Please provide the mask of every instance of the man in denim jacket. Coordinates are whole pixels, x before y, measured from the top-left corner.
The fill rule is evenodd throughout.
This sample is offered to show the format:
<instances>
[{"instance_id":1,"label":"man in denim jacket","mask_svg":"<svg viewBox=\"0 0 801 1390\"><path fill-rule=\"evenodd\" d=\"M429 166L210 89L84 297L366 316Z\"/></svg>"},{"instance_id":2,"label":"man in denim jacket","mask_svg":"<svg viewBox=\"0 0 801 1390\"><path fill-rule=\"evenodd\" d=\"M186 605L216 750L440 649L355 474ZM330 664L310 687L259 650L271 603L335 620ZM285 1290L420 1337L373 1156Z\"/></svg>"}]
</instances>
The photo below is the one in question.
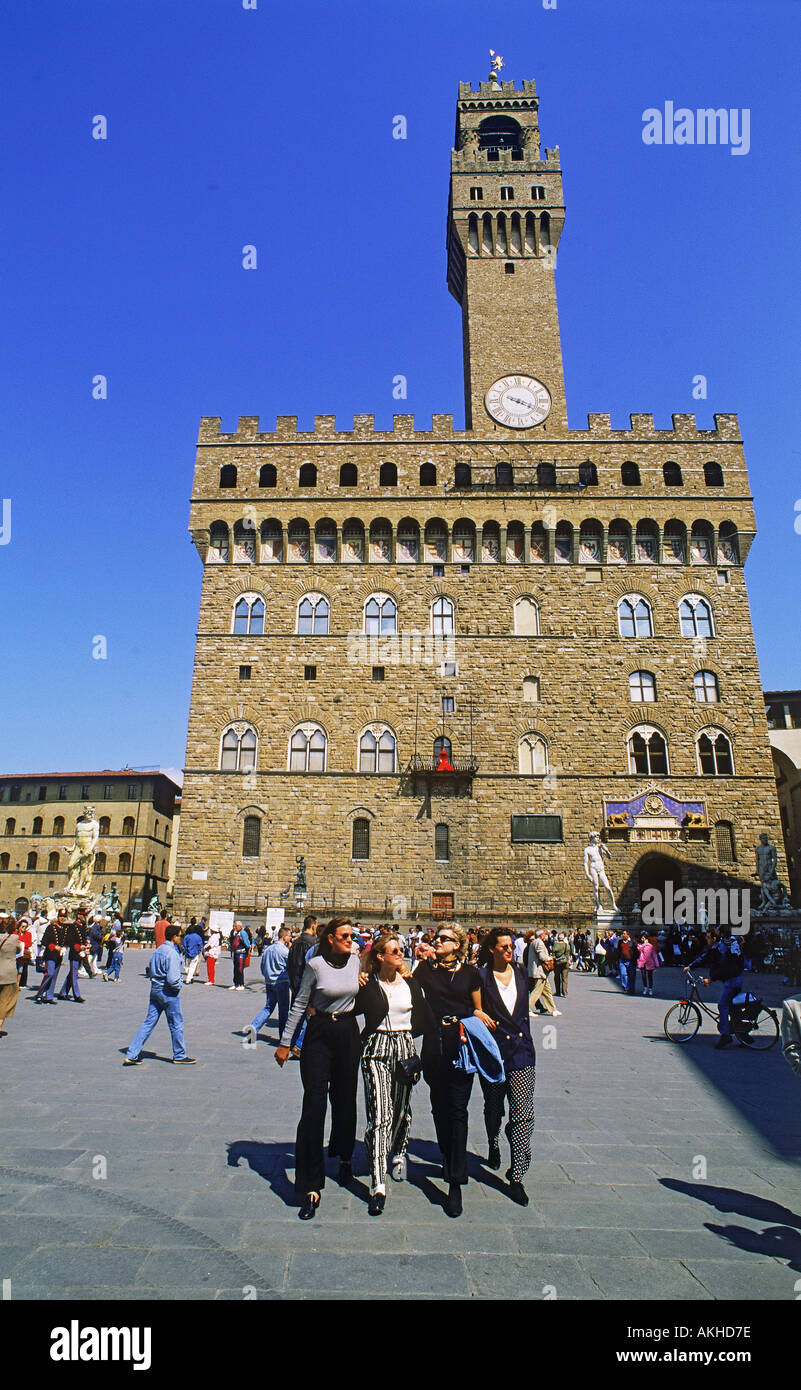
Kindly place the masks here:
<instances>
[{"instance_id":1,"label":"man in denim jacket","mask_svg":"<svg viewBox=\"0 0 801 1390\"><path fill-rule=\"evenodd\" d=\"M152 955L149 966L150 986L150 1000L148 1012L129 1048L123 1066L139 1065L142 1047L154 1029L162 1012L166 1017L171 1036L173 1049L173 1063L178 1064L194 1064L196 1059L187 1056L184 1041L183 1020L180 1002L180 991L182 986L181 957L181 928L177 925L167 925L164 942Z\"/></svg>"}]
</instances>

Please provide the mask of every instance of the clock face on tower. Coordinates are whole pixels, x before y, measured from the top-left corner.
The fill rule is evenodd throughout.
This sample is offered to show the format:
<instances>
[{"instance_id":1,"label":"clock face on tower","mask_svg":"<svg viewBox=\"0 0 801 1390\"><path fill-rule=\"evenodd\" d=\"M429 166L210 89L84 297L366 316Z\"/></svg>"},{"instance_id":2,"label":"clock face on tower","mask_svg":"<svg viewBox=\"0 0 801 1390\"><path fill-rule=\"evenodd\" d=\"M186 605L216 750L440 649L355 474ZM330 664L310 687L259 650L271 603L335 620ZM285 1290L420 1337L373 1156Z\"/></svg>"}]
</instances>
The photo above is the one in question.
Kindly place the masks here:
<instances>
[{"instance_id":1,"label":"clock face on tower","mask_svg":"<svg viewBox=\"0 0 801 1390\"><path fill-rule=\"evenodd\" d=\"M487 392L485 398L486 409L492 418L508 428L521 429L531 428L545 420L551 410L551 397L547 388L535 378L524 375L509 375L494 382Z\"/></svg>"}]
</instances>

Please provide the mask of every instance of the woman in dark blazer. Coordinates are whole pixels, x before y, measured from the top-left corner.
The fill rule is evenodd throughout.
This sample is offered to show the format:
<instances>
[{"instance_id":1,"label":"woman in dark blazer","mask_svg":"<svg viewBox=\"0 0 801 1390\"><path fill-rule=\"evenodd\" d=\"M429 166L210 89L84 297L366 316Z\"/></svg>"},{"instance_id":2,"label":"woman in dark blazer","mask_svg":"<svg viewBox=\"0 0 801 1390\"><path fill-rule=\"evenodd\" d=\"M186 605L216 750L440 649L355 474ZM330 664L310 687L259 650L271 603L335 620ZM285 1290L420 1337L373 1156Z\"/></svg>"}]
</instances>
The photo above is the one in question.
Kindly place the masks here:
<instances>
[{"instance_id":1,"label":"woman in dark blazer","mask_svg":"<svg viewBox=\"0 0 801 1390\"><path fill-rule=\"evenodd\" d=\"M364 1083L367 1120L365 1138L370 1174L369 1216L378 1216L383 1211L386 1195L385 1181L391 1152L392 1156L391 1177L402 1182L407 1176L406 1152L411 1121L410 1104L413 1080L403 1066L416 1056L413 1039L435 1025L421 988L404 964L402 949L397 936L387 933L377 937L361 963L367 979L358 992L355 1009L366 1018L362 1039L361 1069Z\"/></svg>"},{"instance_id":2,"label":"woman in dark blazer","mask_svg":"<svg viewBox=\"0 0 801 1390\"><path fill-rule=\"evenodd\" d=\"M512 1166L506 1172L511 1199L524 1207L529 1199L522 1182L531 1160L531 1138L534 1122L535 1050L530 1030L528 981L525 970L513 962L513 938L510 930L498 927L491 930L482 942L479 957L482 1010L492 1021L493 1037L501 1054L507 1079L499 1083L491 1083L479 1076L484 1096L484 1115L489 1148L488 1165L497 1170L502 1166L499 1139L506 1099L509 1104L509 1119L506 1131L510 1141Z\"/></svg>"}]
</instances>

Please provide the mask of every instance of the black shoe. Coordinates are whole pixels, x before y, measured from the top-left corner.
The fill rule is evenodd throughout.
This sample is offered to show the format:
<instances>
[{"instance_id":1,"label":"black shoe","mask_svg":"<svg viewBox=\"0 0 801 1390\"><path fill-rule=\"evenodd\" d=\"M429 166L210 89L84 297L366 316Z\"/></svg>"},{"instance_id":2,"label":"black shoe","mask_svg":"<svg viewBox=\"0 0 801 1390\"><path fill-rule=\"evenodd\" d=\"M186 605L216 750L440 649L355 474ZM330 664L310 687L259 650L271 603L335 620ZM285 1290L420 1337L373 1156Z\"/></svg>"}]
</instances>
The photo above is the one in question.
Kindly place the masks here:
<instances>
[{"instance_id":1,"label":"black shoe","mask_svg":"<svg viewBox=\"0 0 801 1390\"><path fill-rule=\"evenodd\" d=\"M305 1221L313 1219L319 1206L320 1200L319 1193L316 1197L316 1201L313 1195L309 1192L305 1197L298 1214L300 1219Z\"/></svg>"},{"instance_id":2,"label":"black shoe","mask_svg":"<svg viewBox=\"0 0 801 1390\"><path fill-rule=\"evenodd\" d=\"M446 1213L449 1217L456 1218L460 1216L463 1210L462 1201L461 1189L460 1185L454 1184L450 1184L448 1194L445 1204L445 1209Z\"/></svg>"},{"instance_id":3,"label":"black shoe","mask_svg":"<svg viewBox=\"0 0 801 1390\"><path fill-rule=\"evenodd\" d=\"M518 1180L511 1179L509 1185L509 1195L512 1200L519 1205L526 1206L529 1204L529 1197L522 1183Z\"/></svg>"},{"instance_id":4,"label":"black shoe","mask_svg":"<svg viewBox=\"0 0 801 1390\"><path fill-rule=\"evenodd\" d=\"M487 1162L489 1168L496 1171L500 1169L501 1165L501 1155L499 1143L497 1138L489 1142Z\"/></svg>"},{"instance_id":5,"label":"black shoe","mask_svg":"<svg viewBox=\"0 0 801 1390\"><path fill-rule=\"evenodd\" d=\"M130 1059L126 1058L123 1062L123 1066L133 1066L141 1064L140 1059Z\"/></svg>"},{"instance_id":6,"label":"black shoe","mask_svg":"<svg viewBox=\"0 0 801 1390\"><path fill-rule=\"evenodd\" d=\"M82 1003L86 1002L84 997L80 996L82 997L76 997L74 1002Z\"/></svg>"},{"instance_id":7,"label":"black shoe","mask_svg":"<svg viewBox=\"0 0 801 1390\"><path fill-rule=\"evenodd\" d=\"M346 1185L353 1181L353 1170L351 1160L341 1159L339 1168L338 1181L340 1185Z\"/></svg>"},{"instance_id":8,"label":"black shoe","mask_svg":"<svg viewBox=\"0 0 801 1390\"><path fill-rule=\"evenodd\" d=\"M185 1065L196 1064L197 1059L189 1057L179 1058L173 1058L173 1064L178 1065Z\"/></svg>"},{"instance_id":9,"label":"black shoe","mask_svg":"<svg viewBox=\"0 0 801 1390\"><path fill-rule=\"evenodd\" d=\"M733 1039L731 1035L727 1034L723 1034L715 1045L716 1050L722 1049L732 1045L733 1043Z\"/></svg>"},{"instance_id":10,"label":"black shoe","mask_svg":"<svg viewBox=\"0 0 801 1390\"><path fill-rule=\"evenodd\" d=\"M381 1193L375 1193L369 1195L368 1208L368 1216L376 1216L383 1213L385 1204L385 1194Z\"/></svg>"}]
</instances>

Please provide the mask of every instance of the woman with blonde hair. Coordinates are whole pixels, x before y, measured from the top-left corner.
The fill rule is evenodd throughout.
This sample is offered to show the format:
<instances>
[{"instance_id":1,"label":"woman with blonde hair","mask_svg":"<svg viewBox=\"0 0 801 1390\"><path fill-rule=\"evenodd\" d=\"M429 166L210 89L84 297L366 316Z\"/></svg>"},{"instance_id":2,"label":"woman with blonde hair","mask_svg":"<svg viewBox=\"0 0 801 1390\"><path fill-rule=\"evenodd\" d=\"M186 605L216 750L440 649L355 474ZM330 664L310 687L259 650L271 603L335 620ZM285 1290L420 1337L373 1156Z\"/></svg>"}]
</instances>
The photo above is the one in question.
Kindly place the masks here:
<instances>
[{"instance_id":1,"label":"woman with blonde hair","mask_svg":"<svg viewBox=\"0 0 801 1390\"><path fill-rule=\"evenodd\" d=\"M396 1181L404 1181L407 1175L406 1152L411 1121L411 1092L422 1067L414 1047L414 1037L430 1029L434 1021L420 986L405 964L399 937L393 933L377 934L361 962L361 969L369 977L359 992L355 1009L366 1018L361 1037L363 1048L361 1062L367 1117L365 1139L370 1175L369 1216L379 1216L384 1208L386 1193L385 1181L391 1151L392 1155L391 1177Z\"/></svg>"},{"instance_id":2,"label":"woman with blonde hair","mask_svg":"<svg viewBox=\"0 0 801 1390\"><path fill-rule=\"evenodd\" d=\"M438 1144L443 1157L443 1176L448 1185L448 1195L445 1205L446 1214L455 1218L462 1214L461 1188L467 1181L468 1107L474 1076L456 1066L460 1041L460 1020L473 1015L493 1029L495 1024L481 1009L481 977L476 967L464 962L467 951L467 933L458 923L447 921L439 925L434 944L436 961L420 961L413 977L422 988L437 1025L425 1036L422 1055L424 1076L428 1085Z\"/></svg>"}]
</instances>

